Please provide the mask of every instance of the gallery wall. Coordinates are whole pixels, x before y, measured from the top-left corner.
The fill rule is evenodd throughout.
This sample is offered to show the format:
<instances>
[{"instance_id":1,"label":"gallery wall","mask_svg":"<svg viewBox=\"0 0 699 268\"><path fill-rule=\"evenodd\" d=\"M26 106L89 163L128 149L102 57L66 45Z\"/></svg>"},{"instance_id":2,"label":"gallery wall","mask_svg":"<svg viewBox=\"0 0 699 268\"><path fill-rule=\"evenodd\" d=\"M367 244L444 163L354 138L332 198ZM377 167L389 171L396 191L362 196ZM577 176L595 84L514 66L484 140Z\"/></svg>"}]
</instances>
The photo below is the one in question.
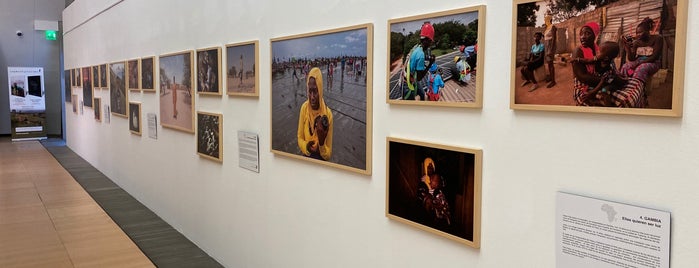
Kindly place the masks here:
<instances>
[{"instance_id":1,"label":"gallery wall","mask_svg":"<svg viewBox=\"0 0 699 268\"><path fill-rule=\"evenodd\" d=\"M0 84L3 90L0 96L0 134L11 134L10 121L9 96L6 92L8 83L7 67L44 67L44 78L46 109L46 130L49 135L60 135L62 131L62 103L60 53L61 36L57 37L58 40L50 41L45 39L44 31L34 31L34 20L59 21L66 2L57 0L0 0L0 71ZM19 29L24 35L20 38L16 34Z\"/></svg>"},{"instance_id":2,"label":"gallery wall","mask_svg":"<svg viewBox=\"0 0 699 268\"><path fill-rule=\"evenodd\" d=\"M689 0L685 81L676 81L685 87L682 118L513 110L509 109L510 88L512 1L491 0L471 1L333 1L321 0L297 1L149 0L76 0L64 12L65 65L67 69L254 40L260 40L260 98L196 96L196 110L223 113L223 164L197 157L194 135L159 127L157 139L130 134L126 119L112 116L110 123L94 121L91 108L86 107L83 115L67 112L67 145L227 267L555 267L554 219L557 190L669 211L673 217L671 255L673 267L691 267L699 261L697 220L699 175L699 95L691 86L699 83L699 71L696 67L699 33L699 6ZM270 39L364 23L374 24L373 119L372 174L368 176L275 155L270 152ZM486 39L479 42L485 62L477 72L484 76L483 105L481 109L392 105L386 104L387 46L387 21L391 19L477 5L486 4ZM475 249L392 220L385 217L386 185L386 140L389 136L483 150L481 248ZM240 129L260 134L260 173L239 169L237 134ZM130 101L141 102L143 115L159 112L158 93L129 93ZM93 94L106 104L110 93L98 90ZM83 94L75 88L73 94Z\"/></svg>"}]
</instances>

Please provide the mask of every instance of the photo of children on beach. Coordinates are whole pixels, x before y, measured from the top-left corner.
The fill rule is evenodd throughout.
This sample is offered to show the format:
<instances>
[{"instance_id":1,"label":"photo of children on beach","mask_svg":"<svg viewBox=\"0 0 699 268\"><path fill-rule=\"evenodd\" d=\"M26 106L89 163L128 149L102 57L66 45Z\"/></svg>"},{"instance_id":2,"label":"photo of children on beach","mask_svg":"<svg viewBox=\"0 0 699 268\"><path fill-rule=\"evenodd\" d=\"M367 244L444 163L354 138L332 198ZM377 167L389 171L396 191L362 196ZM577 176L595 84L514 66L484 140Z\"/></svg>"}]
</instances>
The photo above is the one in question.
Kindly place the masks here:
<instances>
[{"instance_id":1,"label":"photo of children on beach","mask_svg":"<svg viewBox=\"0 0 699 268\"><path fill-rule=\"evenodd\" d=\"M413 141L388 137L387 142L387 173L388 179L386 213L387 217L446 237L471 246L478 248L480 241L480 204L481 170L482 154L481 150L461 148Z\"/></svg>"},{"instance_id":2,"label":"photo of children on beach","mask_svg":"<svg viewBox=\"0 0 699 268\"><path fill-rule=\"evenodd\" d=\"M485 6L467 8L417 16L389 20L389 66L387 82L387 102L393 104L427 105L469 107L482 107L482 78L478 71L483 66L483 47L479 47L479 41L483 44Z\"/></svg>"},{"instance_id":3,"label":"photo of children on beach","mask_svg":"<svg viewBox=\"0 0 699 268\"><path fill-rule=\"evenodd\" d=\"M272 39L272 152L370 175L371 122L370 102L372 63L371 52L373 27L369 24L302 35Z\"/></svg>"},{"instance_id":4,"label":"photo of children on beach","mask_svg":"<svg viewBox=\"0 0 699 268\"><path fill-rule=\"evenodd\" d=\"M543 1L520 0L515 2L516 12L513 24L517 26L513 36L513 52L511 94L511 107L515 109L526 109L677 116L681 114L682 82L674 83L679 78L683 79L684 67L684 45L686 22L684 14L678 14L678 7L686 6L686 0L628 0L606 1L577 1L565 0Z\"/></svg>"},{"instance_id":5,"label":"photo of children on beach","mask_svg":"<svg viewBox=\"0 0 699 268\"><path fill-rule=\"evenodd\" d=\"M226 63L227 95L253 96L259 96L258 86L259 82L258 69L259 69L258 58L259 41L254 41L245 43L226 45L226 54L227 56Z\"/></svg>"}]
</instances>

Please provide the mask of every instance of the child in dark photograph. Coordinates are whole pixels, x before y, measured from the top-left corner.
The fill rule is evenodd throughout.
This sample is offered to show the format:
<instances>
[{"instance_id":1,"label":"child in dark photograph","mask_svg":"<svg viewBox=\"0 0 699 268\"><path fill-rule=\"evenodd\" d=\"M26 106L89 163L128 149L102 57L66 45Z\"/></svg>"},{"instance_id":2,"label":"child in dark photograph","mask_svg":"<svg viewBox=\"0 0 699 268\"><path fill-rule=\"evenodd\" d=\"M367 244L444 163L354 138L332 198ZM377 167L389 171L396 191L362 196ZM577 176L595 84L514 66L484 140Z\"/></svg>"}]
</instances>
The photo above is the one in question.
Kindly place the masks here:
<instances>
[{"instance_id":1,"label":"child in dark photograph","mask_svg":"<svg viewBox=\"0 0 699 268\"><path fill-rule=\"evenodd\" d=\"M420 182L418 187L417 194L418 200L425 211L431 217L433 222L438 226L447 226L451 225L451 216L450 207L445 194L444 190L446 183L444 179L436 172L435 163L431 158L427 157L423 162L423 169L424 175L420 178Z\"/></svg>"}]
</instances>

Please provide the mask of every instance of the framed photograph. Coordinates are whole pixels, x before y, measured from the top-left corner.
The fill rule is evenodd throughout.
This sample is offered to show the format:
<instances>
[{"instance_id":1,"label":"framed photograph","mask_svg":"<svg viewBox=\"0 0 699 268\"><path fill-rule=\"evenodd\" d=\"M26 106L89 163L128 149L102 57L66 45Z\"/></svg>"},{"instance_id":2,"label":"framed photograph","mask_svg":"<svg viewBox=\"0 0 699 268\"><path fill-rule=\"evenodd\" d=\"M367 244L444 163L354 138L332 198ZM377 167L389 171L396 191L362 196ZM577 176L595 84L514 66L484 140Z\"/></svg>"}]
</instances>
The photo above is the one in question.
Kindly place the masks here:
<instances>
[{"instance_id":1,"label":"framed photograph","mask_svg":"<svg viewBox=\"0 0 699 268\"><path fill-rule=\"evenodd\" d=\"M94 98L93 101L94 117L96 121L101 122L101 98Z\"/></svg>"},{"instance_id":2,"label":"framed photograph","mask_svg":"<svg viewBox=\"0 0 699 268\"><path fill-rule=\"evenodd\" d=\"M574 4L572 0L543 1L515 0L513 6L513 32L511 74L511 96L510 105L511 109L667 116L680 117L682 110L688 0L641 0L607 1L597 4Z\"/></svg>"},{"instance_id":3,"label":"framed photograph","mask_svg":"<svg viewBox=\"0 0 699 268\"><path fill-rule=\"evenodd\" d=\"M100 88L106 89L109 87L108 82L107 68L107 64L101 64L103 65L99 65L99 74L100 72L99 80Z\"/></svg>"},{"instance_id":4,"label":"framed photograph","mask_svg":"<svg viewBox=\"0 0 699 268\"><path fill-rule=\"evenodd\" d=\"M67 70L69 71L70 79L70 86L71 88L75 86L75 70L73 69L69 69L71 70Z\"/></svg>"},{"instance_id":5,"label":"framed photograph","mask_svg":"<svg viewBox=\"0 0 699 268\"><path fill-rule=\"evenodd\" d=\"M85 67L83 68L82 69L82 80L83 96L84 106L88 107L92 107L93 93L92 81L91 74L91 67Z\"/></svg>"},{"instance_id":6,"label":"framed photograph","mask_svg":"<svg viewBox=\"0 0 699 268\"><path fill-rule=\"evenodd\" d=\"M388 44L387 100L388 104L399 104L482 108L483 77L476 71L483 67L484 59L478 55L484 55L484 47L479 47L478 42L483 43L485 36L485 5L388 20Z\"/></svg>"},{"instance_id":7,"label":"framed photograph","mask_svg":"<svg viewBox=\"0 0 699 268\"><path fill-rule=\"evenodd\" d=\"M193 88L193 51L187 51L171 54L163 55L159 57L159 64L160 112L161 126L194 134L194 109L195 103Z\"/></svg>"},{"instance_id":8,"label":"framed photograph","mask_svg":"<svg viewBox=\"0 0 699 268\"><path fill-rule=\"evenodd\" d=\"M272 87L271 98L271 149L273 153L344 169L364 174L371 174L371 141L372 120L371 105L373 58L373 24L364 24L355 26L272 39L271 44ZM336 125L341 127L339 132L332 131Z\"/></svg>"},{"instance_id":9,"label":"framed photograph","mask_svg":"<svg viewBox=\"0 0 699 268\"><path fill-rule=\"evenodd\" d=\"M76 68L75 71L75 86L78 87L82 87L81 68Z\"/></svg>"},{"instance_id":10,"label":"framed photograph","mask_svg":"<svg viewBox=\"0 0 699 268\"><path fill-rule=\"evenodd\" d=\"M140 75L139 61L138 59L135 59L127 61L127 68L126 72L127 80L127 89L131 91L140 91L139 80L140 80L139 73Z\"/></svg>"},{"instance_id":11,"label":"framed photograph","mask_svg":"<svg viewBox=\"0 0 699 268\"><path fill-rule=\"evenodd\" d=\"M219 162L223 162L223 152L222 133L223 115L219 114L197 111L197 153L202 157Z\"/></svg>"},{"instance_id":12,"label":"framed photograph","mask_svg":"<svg viewBox=\"0 0 699 268\"><path fill-rule=\"evenodd\" d=\"M233 44L226 45L226 68L227 94L231 96L240 96L259 97L259 41L255 41Z\"/></svg>"},{"instance_id":13,"label":"framed photograph","mask_svg":"<svg viewBox=\"0 0 699 268\"><path fill-rule=\"evenodd\" d=\"M478 149L462 148L387 137L387 174L386 217L476 248L480 248L481 194L482 151Z\"/></svg>"},{"instance_id":14,"label":"framed photograph","mask_svg":"<svg viewBox=\"0 0 699 268\"><path fill-rule=\"evenodd\" d=\"M133 102L129 102L129 129L131 133L137 135L141 136L142 131L141 108L141 103Z\"/></svg>"},{"instance_id":15,"label":"framed photograph","mask_svg":"<svg viewBox=\"0 0 699 268\"><path fill-rule=\"evenodd\" d=\"M64 94L65 102L72 102L71 97L72 90L71 83L71 71L69 70L64 70Z\"/></svg>"},{"instance_id":16,"label":"framed photograph","mask_svg":"<svg viewBox=\"0 0 699 268\"><path fill-rule=\"evenodd\" d=\"M155 92L154 76L154 57L147 57L145 58L141 58L141 74L140 78L142 91L147 92Z\"/></svg>"},{"instance_id":17,"label":"framed photograph","mask_svg":"<svg viewBox=\"0 0 699 268\"><path fill-rule=\"evenodd\" d=\"M114 116L124 117L124 118L128 117L127 113L128 105L128 95L126 90L125 71L125 62L114 62L109 65L110 102L111 112Z\"/></svg>"},{"instance_id":18,"label":"framed photograph","mask_svg":"<svg viewBox=\"0 0 699 268\"><path fill-rule=\"evenodd\" d=\"M221 47L212 47L214 48L209 48L197 50L197 71L196 75L197 79L196 87L197 93L204 95L222 95L221 84Z\"/></svg>"},{"instance_id":19,"label":"framed photograph","mask_svg":"<svg viewBox=\"0 0 699 268\"><path fill-rule=\"evenodd\" d=\"M92 77L92 87L93 89L97 89L101 88L100 84L99 83L100 76L99 75L99 66L93 66L91 67L92 69L91 73Z\"/></svg>"},{"instance_id":20,"label":"framed photograph","mask_svg":"<svg viewBox=\"0 0 699 268\"><path fill-rule=\"evenodd\" d=\"M72 107L74 114L78 114L78 109L79 101L78 96L77 94L73 94L71 98L72 100Z\"/></svg>"}]
</instances>

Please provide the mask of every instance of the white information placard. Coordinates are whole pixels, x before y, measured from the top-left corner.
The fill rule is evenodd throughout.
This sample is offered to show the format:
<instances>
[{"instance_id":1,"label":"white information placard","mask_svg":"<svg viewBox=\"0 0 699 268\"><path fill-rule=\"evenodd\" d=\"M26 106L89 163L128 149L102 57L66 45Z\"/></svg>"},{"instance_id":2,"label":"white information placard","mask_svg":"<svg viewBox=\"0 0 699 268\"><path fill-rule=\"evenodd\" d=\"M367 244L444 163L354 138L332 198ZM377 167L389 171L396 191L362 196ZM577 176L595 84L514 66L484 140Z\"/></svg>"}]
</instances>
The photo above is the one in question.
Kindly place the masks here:
<instances>
[{"instance_id":1,"label":"white information placard","mask_svg":"<svg viewBox=\"0 0 699 268\"><path fill-rule=\"evenodd\" d=\"M147 116L148 130L148 134L149 138L156 139L157 139L157 118L156 114L152 113L148 113Z\"/></svg>"},{"instance_id":2,"label":"white information placard","mask_svg":"<svg viewBox=\"0 0 699 268\"><path fill-rule=\"evenodd\" d=\"M556 218L556 267L577 268L597 267L602 268L612 267L661 268L669 268L670 244L670 213L657 210L559 192L557 193Z\"/></svg>"},{"instance_id":3,"label":"white information placard","mask_svg":"<svg viewBox=\"0 0 699 268\"><path fill-rule=\"evenodd\" d=\"M259 173L259 139L257 134L249 132L242 131L238 131L239 153L239 167L250 170Z\"/></svg>"}]
</instances>

